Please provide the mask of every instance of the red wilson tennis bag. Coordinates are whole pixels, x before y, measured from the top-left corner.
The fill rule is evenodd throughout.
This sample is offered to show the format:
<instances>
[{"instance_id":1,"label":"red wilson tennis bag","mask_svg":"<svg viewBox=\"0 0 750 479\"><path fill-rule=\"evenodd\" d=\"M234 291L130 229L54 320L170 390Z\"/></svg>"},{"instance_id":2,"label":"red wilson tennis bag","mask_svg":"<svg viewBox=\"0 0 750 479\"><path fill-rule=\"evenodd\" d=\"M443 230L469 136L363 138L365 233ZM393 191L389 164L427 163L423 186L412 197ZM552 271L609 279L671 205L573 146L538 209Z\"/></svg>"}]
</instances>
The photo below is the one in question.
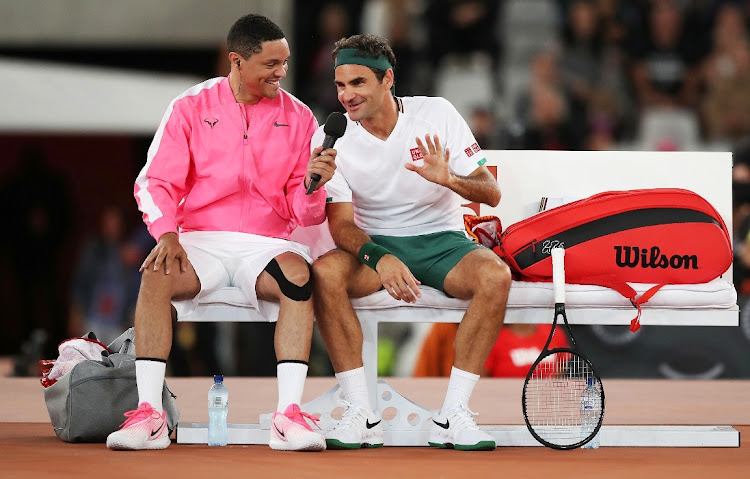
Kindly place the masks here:
<instances>
[{"instance_id":1,"label":"red wilson tennis bag","mask_svg":"<svg viewBox=\"0 0 750 479\"><path fill-rule=\"evenodd\" d=\"M691 284L709 282L728 270L733 258L729 233L720 215L706 200L691 191L680 189L645 189L605 192L546 211L509 226L500 237L500 245L495 249L522 281L552 281L551 248L558 246L566 249L566 282L573 284L588 284L605 286L616 290L632 301L638 312L630 327L637 331L641 311L640 305L646 302L665 284ZM638 298L627 282L657 284Z\"/></svg>"}]
</instances>

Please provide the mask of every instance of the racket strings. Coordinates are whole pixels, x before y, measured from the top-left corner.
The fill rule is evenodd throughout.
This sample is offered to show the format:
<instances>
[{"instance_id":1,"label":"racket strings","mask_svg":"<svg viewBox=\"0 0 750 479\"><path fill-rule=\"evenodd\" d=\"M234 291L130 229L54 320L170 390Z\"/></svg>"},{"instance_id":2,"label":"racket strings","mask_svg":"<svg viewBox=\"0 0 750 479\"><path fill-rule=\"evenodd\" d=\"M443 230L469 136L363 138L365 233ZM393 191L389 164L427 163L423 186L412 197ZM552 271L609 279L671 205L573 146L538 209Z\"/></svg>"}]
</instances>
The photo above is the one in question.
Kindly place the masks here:
<instances>
[{"instance_id":1,"label":"racket strings","mask_svg":"<svg viewBox=\"0 0 750 479\"><path fill-rule=\"evenodd\" d=\"M594 386L600 394L601 384L595 375L589 363L581 357L571 352L554 352L545 357L536 365L525 387L525 413L530 426L543 440L562 446L577 444L588 436L586 428L582 428L581 398L590 378L594 378Z\"/></svg>"}]
</instances>

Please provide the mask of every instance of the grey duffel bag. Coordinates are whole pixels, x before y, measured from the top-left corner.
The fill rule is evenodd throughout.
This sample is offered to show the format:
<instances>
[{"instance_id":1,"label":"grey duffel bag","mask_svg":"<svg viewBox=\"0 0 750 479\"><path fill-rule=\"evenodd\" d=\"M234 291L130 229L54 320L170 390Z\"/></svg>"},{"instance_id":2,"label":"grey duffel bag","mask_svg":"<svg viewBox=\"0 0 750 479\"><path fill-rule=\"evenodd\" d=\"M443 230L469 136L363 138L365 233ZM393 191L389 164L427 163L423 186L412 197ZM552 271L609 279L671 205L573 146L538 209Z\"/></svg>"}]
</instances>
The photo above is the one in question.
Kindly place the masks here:
<instances>
[{"instance_id":1,"label":"grey duffel bag","mask_svg":"<svg viewBox=\"0 0 750 479\"><path fill-rule=\"evenodd\" d=\"M119 343L121 353L114 353L102 357L102 360L86 360L79 363L68 373L44 390L45 402L54 431L59 438L67 442L105 442L108 435L117 430L125 420L124 413L138 408L138 395L136 383L135 358L132 339L133 333L132 328L112 343L110 351ZM169 432L172 432L179 420L179 412L174 394L169 390L165 381L162 394L163 407L166 412Z\"/></svg>"}]
</instances>

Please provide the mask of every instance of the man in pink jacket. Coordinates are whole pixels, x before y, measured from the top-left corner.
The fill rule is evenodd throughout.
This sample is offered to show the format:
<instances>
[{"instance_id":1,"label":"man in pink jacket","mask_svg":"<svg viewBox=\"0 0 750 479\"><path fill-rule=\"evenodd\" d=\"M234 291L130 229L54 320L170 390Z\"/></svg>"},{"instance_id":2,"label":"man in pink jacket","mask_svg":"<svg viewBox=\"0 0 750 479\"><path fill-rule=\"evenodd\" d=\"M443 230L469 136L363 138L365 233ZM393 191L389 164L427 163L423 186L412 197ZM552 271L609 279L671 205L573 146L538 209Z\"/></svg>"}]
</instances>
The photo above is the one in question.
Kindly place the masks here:
<instances>
[{"instance_id":1,"label":"man in pink jacket","mask_svg":"<svg viewBox=\"0 0 750 479\"><path fill-rule=\"evenodd\" d=\"M259 299L280 303L274 343L277 360L279 398L271 429L270 447L279 450L325 450L324 437L312 430L306 419L317 420L299 409L307 369L313 326L309 248L288 239L295 227L319 224L324 221L326 194L321 187L334 175L336 150L317 148L310 153L310 140L318 125L309 108L279 86L286 74L291 51L281 29L266 17L253 14L242 17L231 27L227 39L231 72L228 77L208 80L187 90L170 103L149 149L147 161L135 182L135 197L149 231L158 242L140 268L143 274L135 317L137 353L136 370L139 399L138 409L129 413L121 429L108 436L107 447L118 450L162 449L171 444L161 398L166 362L172 344L171 304L181 317L190 317L200 297L229 285L240 287L250 302L264 315ZM313 173L321 177L313 194L305 194Z\"/></svg>"}]
</instances>

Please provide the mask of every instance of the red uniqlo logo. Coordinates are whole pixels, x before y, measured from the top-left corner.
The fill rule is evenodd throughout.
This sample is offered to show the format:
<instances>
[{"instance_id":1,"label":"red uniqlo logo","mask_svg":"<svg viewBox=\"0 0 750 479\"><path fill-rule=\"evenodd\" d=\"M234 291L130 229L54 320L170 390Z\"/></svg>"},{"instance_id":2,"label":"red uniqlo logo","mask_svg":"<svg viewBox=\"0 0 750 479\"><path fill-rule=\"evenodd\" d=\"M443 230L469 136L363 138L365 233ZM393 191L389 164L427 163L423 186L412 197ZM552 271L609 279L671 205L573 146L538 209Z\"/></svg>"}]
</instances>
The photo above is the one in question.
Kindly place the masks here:
<instances>
[{"instance_id":1,"label":"red uniqlo logo","mask_svg":"<svg viewBox=\"0 0 750 479\"><path fill-rule=\"evenodd\" d=\"M470 157L474 154L471 147L469 147L464 150L464 151L467 156Z\"/></svg>"},{"instance_id":2,"label":"red uniqlo logo","mask_svg":"<svg viewBox=\"0 0 750 479\"><path fill-rule=\"evenodd\" d=\"M471 148L472 148L474 152L479 152L481 149L477 143L476 142L472 144Z\"/></svg>"},{"instance_id":3,"label":"red uniqlo logo","mask_svg":"<svg viewBox=\"0 0 750 479\"><path fill-rule=\"evenodd\" d=\"M410 149L411 156L413 161L425 160L424 159L423 155L419 148L412 148L414 149Z\"/></svg>"}]
</instances>

